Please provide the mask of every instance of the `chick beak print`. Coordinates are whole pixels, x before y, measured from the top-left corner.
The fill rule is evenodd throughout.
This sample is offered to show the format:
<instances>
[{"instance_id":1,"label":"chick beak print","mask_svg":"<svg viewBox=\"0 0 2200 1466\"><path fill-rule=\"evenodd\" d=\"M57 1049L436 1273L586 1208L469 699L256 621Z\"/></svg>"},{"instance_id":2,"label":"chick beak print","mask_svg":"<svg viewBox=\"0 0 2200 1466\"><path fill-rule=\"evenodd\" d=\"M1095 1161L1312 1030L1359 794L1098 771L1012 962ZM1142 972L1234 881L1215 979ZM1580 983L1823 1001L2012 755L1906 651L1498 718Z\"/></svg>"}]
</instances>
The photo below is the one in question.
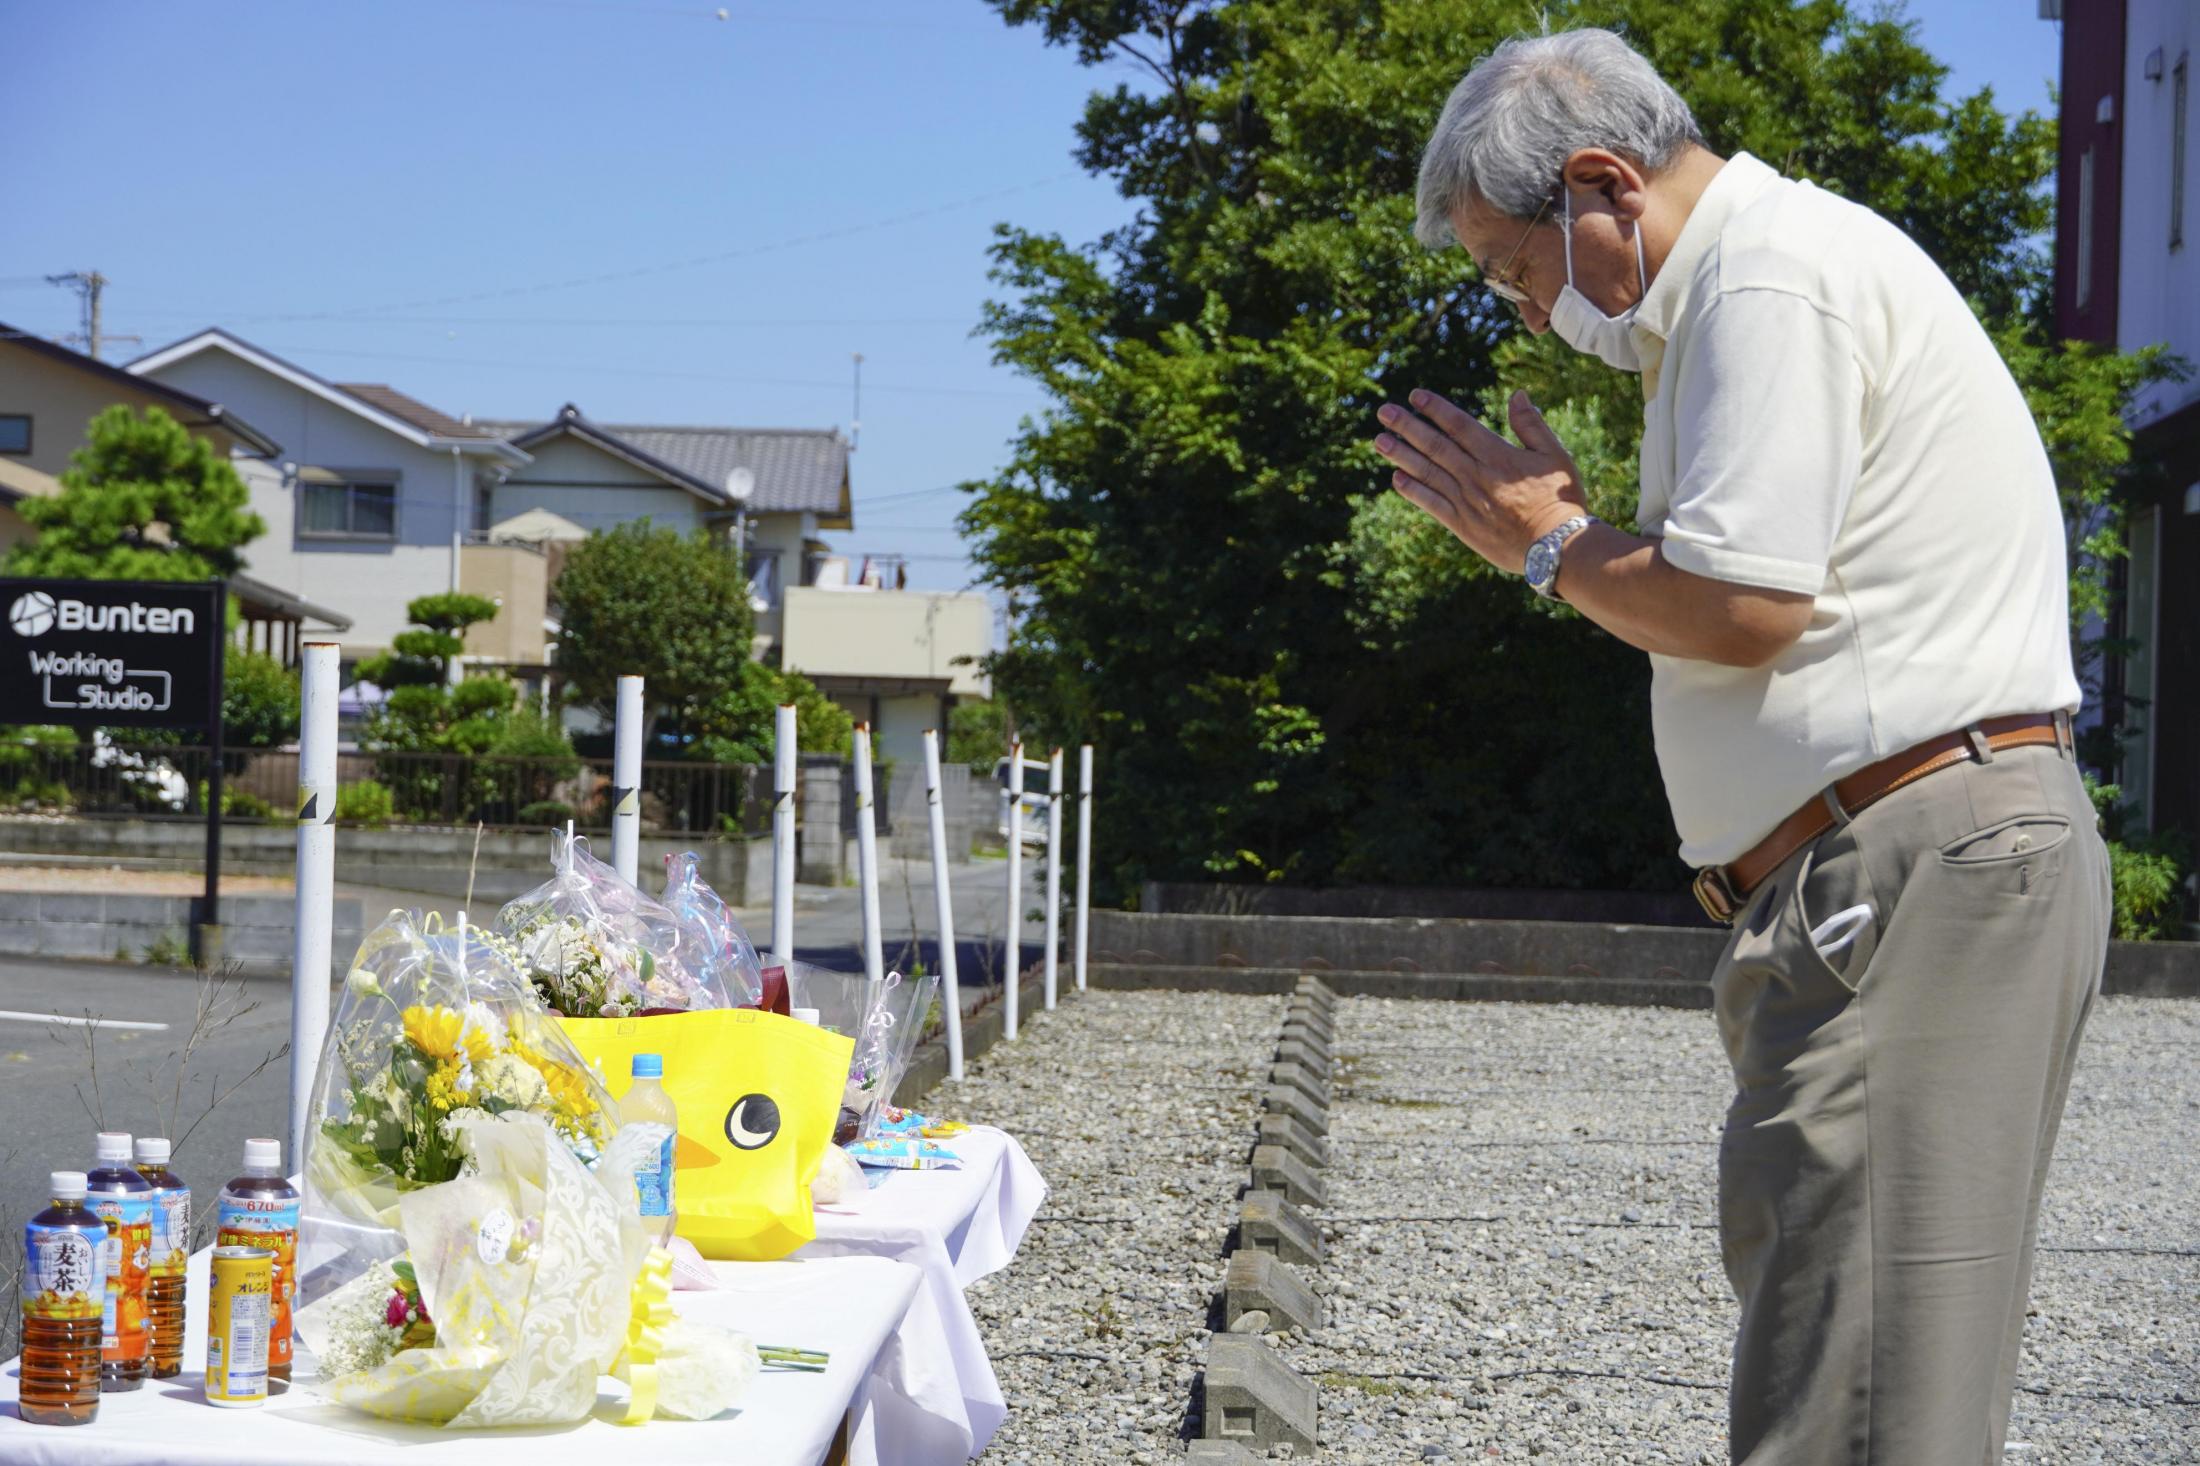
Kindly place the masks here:
<instances>
[{"instance_id":1,"label":"chick beak print","mask_svg":"<svg viewBox=\"0 0 2200 1466\"><path fill-rule=\"evenodd\" d=\"M816 1235L809 1191L831 1139L853 1056L853 1039L781 1015L751 1010L705 1010L645 1017L558 1020L583 1057L599 1067L614 1095L624 1094L635 1053L656 1053L663 1057L662 1085L676 1108L678 1135L674 1153L676 1230L709 1259L772 1260L786 1256Z\"/></svg>"}]
</instances>

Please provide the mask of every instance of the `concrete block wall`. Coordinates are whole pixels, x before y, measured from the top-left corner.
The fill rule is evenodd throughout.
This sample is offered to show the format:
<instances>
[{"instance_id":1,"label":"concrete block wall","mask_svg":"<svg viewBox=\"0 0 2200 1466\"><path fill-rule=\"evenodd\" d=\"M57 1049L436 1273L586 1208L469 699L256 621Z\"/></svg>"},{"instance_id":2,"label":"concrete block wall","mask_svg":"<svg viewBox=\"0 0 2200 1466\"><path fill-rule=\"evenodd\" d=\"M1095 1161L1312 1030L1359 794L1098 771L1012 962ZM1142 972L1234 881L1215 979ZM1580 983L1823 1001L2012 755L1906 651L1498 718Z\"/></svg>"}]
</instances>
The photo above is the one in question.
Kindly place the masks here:
<instances>
[{"instance_id":1,"label":"concrete block wall","mask_svg":"<svg viewBox=\"0 0 2200 1466\"><path fill-rule=\"evenodd\" d=\"M87 892L0 892L0 954L102 960L142 960L147 950L165 944L180 951L188 940L194 902L191 897L114 894ZM288 976L293 958L295 907L291 897L253 895L222 898L219 907L224 960L237 963L248 975ZM364 914L358 898L340 898L335 902L332 948L332 977L345 970L363 935Z\"/></svg>"}]
</instances>

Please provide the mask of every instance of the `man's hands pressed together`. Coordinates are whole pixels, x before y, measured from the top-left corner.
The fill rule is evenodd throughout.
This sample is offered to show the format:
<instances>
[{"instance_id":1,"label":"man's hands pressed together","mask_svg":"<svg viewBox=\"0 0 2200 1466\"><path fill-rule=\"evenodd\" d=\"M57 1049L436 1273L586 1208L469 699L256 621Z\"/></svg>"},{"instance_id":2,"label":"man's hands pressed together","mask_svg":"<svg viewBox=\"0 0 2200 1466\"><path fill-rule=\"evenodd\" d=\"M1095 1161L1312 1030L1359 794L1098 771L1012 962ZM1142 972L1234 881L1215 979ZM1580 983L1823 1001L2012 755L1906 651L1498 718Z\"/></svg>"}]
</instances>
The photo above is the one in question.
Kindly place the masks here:
<instances>
[{"instance_id":1,"label":"man's hands pressed together","mask_svg":"<svg viewBox=\"0 0 2200 1466\"><path fill-rule=\"evenodd\" d=\"M1509 404L1511 422L1523 446L1515 446L1439 394L1419 389L1410 394L1411 409L1386 403L1377 416L1392 431L1376 437L1375 448L1397 466L1392 486L1489 562L1510 573L1522 574L1528 551L1538 538L1587 510L1585 494L1573 460L1523 391L1514 393Z\"/></svg>"},{"instance_id":2,"label":"man's hands pressed together","mask_svg":"<svg viewBox=\"0 0 2200 1466\"><path fill-rule=\"evenodd\" d=\"M1523 574L1527 552L1540 537L1588 509L1575 463L1524 392L1513 393L1508 413L1521 444L1512 444L1439 394L1416 389L1408 407L1386 403L1377 413L1387 430L1373 441L1377 451L1396 466L1391 484L1399 492L1498 569ZM1678 569L1664 559L1657 541L1594 522L1567 542L1555 591L1606 630L1645 652L1746 668L1764 666L1799 638L1811 622L1815 597L1715 580Z\"/></svg>"}]
</instances>

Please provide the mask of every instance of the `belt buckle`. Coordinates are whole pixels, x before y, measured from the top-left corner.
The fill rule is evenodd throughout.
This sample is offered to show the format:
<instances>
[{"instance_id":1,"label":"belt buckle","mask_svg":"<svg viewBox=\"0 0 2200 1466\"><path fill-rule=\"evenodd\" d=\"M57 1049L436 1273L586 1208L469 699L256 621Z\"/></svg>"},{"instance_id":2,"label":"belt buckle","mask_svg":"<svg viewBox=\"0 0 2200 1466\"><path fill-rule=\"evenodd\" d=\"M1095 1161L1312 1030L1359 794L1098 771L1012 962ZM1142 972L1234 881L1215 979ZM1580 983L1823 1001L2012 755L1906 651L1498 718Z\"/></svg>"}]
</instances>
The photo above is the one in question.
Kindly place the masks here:
<instances>
[{"instance_id":1,"label":"belt buckle","mask_svg":"<svg viewBox=\"0 0 2200 1466\"><path fill-rule=\"evenodd\" d=\"M1737 917L1741 903L1739 894L1734 891L1723 866L1710 866L1699 870L1690 887L1702 908L1712 921L1723 926L1731 926Z\"/></svg>"}]
</instances>

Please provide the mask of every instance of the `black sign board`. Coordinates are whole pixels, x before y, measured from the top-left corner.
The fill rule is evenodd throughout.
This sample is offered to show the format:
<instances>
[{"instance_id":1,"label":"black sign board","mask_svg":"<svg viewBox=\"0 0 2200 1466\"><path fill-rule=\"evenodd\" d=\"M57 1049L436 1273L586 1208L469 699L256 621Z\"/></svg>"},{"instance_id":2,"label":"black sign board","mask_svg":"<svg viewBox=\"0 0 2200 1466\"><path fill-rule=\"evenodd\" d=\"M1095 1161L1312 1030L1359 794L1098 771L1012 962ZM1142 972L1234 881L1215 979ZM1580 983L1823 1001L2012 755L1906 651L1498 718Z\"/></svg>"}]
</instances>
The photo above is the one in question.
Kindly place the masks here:
<instances>
[{"instance_id":1,"label":"black sign board","mask_svg":"<svg viewBox=\"0 0 2200 1466\"><path fill-rule=\"evenodd\" d=\"M211 966L218 947L220 827L223 776L222 697L228 587L221 581L182 582L0 578L0 723L64 725L75 728L133 726L204 730L207 744L205 890L193 923L194 957Z\"/></svg>"},{"instance_id":2,"label":"black sign board","mask_svg":"<svg viewBox=\"0 0 2200 1466\"><path fill-rule=\"evenodd\" d=\"M77 727L132 726L208 729L219 715L225 595L221 582L0 579L0 722Z\"/></svg>"}]
</instances>

